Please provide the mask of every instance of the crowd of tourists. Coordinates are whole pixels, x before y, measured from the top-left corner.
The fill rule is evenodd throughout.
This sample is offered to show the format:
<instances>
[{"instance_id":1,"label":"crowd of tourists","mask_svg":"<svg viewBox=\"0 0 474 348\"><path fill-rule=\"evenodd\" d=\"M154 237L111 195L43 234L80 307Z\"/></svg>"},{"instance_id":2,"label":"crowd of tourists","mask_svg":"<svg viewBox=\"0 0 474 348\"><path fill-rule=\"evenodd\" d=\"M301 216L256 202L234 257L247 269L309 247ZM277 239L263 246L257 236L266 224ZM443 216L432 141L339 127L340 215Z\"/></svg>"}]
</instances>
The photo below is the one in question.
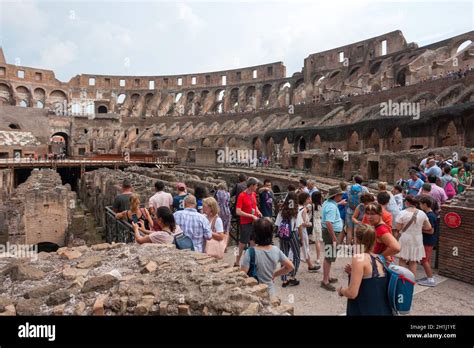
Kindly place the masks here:
<instances>
[{"instance_id":1,"label":"crowd of tourists","mask_svg":"<svg viewBox=\"0 0 474 348\"><path fill-rule=\"evenodd\" d=\"M352 315L390 314L386 298L388 279L386 265L395 262L417 275L417 264L421 264L426 276L417 280L418 285L433 287L436 283L432 268L432 255L439 234L440 212L444 203L472 185L471 168L465 156L458 161L446 160L439 154L431 153L416 167L410 168L406 178L399 180L390 191L386 182L378 182L378 190L369 190L361 176L355 175L350 183L342 182L337 186L331 187L325 195L317 188L314 180L301 179L297 188L290 184L283 200L277 201L272 189L272 182L266 178L263 182L242 173L230 191L223 182L210 192L204 187L194 187L194 194L189 194L185 183L177 183L175 197L164 191L165 185L160 180L155 183L156 193L150 198L146 207L140 207L140 198L133 192L130 182L124 180L122 193L116 197L113 206L117 218L126 220L132 224L136 243L176 243L176 236L183 235L190 239L193 250L222 259L227 248L232 219L238 220L238 248L235 253L234 265L268 286L270 295L275 296L275 279L281 276L281 287L298 286L301 262L305 263L309 273L322 271L321 288L348 298L347 314ZM348 286L337 286L340 280L332 276L331 269L341 251L347 252L352 261L343 268L349 276ZM316 259L312 259L311 244L314 248Z\"/></svg>"}]
</instances>

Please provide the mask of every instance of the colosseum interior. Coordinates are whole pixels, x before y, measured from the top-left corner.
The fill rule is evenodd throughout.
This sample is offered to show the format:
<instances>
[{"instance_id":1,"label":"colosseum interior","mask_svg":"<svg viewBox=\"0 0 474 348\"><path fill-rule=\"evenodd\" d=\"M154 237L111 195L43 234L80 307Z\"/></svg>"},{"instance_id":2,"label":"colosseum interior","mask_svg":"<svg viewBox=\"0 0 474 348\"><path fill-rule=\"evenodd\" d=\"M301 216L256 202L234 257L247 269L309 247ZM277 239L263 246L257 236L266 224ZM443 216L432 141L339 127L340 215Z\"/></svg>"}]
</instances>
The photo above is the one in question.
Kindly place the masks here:
<instances>
[{"instance_id":1,"label":"colosseum interior","mask_svg":"<svg viewBox=\"0 0 474 348\"><path fill-rule=\"evenodd\" d=\"M260 179L271 178L274 192L284 192L288 184L297 182L301 176L317 178L318 186L324 193L332 185L360 173L371 184L381 180L393 184L407 173L408 168L434 151L450 156L454 153L471 156L474 141L474 31L423 46L407 41L401 31L395 30L369 39L301 57L302 71L287 72L283 61L229 70L165 76L117 76L80 74L66 82L58 81L54 71L10 64L0 48L0 243L53 244L61 249L52 254L41 253L42 266L1 263L5 267L0 276L5 281L0 286L2 314L184 314L293 314L293 305L271 302L265 294L265 290L228 265L191 254L184 257L185 267L177 269L172 261L181 258L174 250L146 248L146 253L137 257L137 247L123 244L97 244L107 239L107 216L105 208L111 204L124 178L130 178L143 203L153 192L153 183L157 178L166 182L166 190L175 193L175 183L184 181L191 190L199 184L211 189L221 181L233 186L242 170ZM258 168L218 162L219 151L255 150L257 158L266 157L270 167ZM385 115L380 111L383 103L418 107L417 112ZM166 279L157 280L146 275L157 270L171 270L179 275L177 283L166 288ZM136 259L132 266L110 265L110 257L124 258L131 253ZM61 154L75 166L62 166L60 161L46 161L51 153ZM122 280L103 274L121 266ZM215 288L215 295L203 299L199 289ZM34 287L34 279L46 279L50 285ZM73 306L69 300L72 293L79 299ZM460 279L473 284L472 274ZM204 269L216 275L206 280ZM181 291L186 292L184 301L176 295ZM162 288L161 294L154 293L153 286ZM134 275L144 274L140 284ZM469 206L470 198L459 204ZM98 298L93 291L103 292Z\"/></svg>"}]
</instances>

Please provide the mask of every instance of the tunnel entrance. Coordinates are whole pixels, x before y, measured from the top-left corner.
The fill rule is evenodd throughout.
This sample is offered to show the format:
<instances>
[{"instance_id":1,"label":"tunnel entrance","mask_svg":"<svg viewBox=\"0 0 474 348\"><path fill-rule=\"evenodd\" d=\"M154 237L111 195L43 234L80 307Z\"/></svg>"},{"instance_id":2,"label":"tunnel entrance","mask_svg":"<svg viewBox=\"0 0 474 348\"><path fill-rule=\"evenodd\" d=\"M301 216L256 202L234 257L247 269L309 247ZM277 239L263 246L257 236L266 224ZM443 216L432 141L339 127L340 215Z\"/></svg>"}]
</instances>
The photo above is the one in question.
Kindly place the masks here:
<instances>
[{"instance_id":1,"label":"tunnel entrance","mask_svg":"<svg viewBox=\"0 0 474 348\"><path fill-rule=\"evenodd\" d=\"M369 161L368 164L368 179L371 180L378 180L379 176L379 162L377 161Z\"/></svg>"},{"instance_id":2,"label":"tunnel entrance","mask_svg":"<svg viewBox=\"0 0 474 348\"><path fill-rule=\"evenodd\" d=\"M78 188L78 179L80 179L81 172L79 167L69 167L67 168L57 168L57 171L61 177L62 183L63 185L68 184L71 186L71 190L77 192Z\"/></svg>"},{"instance_id":3,"label":"tunnel entrance","mask_svg":"<svg viewBox=\"0 0 474 348\"><path fill-rule=\"evenodd\" d=\"M33 169L31 168L20 168L14 170L14 188L16 188L27 180L31 173Z\"/></svg>"},{"instance_id":4,"label":"tunnel entrance","mask_svg":"<svg viewBox=\"0 0 474 348\"><path fill-rule=\"evenodd\" d=\"M43 252L56 252L59 248L59 246L57 244L49 242L41 242L37 244L36 243L37 251L38 253Z\"/></svg>"}]
</instances>

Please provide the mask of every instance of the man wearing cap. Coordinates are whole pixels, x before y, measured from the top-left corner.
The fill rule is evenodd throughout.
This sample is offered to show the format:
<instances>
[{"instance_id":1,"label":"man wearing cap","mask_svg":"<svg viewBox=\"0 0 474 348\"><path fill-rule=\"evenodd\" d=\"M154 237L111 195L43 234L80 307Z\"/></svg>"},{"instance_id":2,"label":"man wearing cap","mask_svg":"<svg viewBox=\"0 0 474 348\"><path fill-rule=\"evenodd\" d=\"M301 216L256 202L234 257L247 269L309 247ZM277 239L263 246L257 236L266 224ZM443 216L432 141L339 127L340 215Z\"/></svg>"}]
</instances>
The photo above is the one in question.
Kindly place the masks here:
<instances>
[{"instance_id":1,"label":"man wearing cap","mask_svg":"<svg viewBox=\"0 0 474 348\"><path fill-rule=\"evenodd\" d=\"M132 186L129 180L125 179L122 184L122 193L116 196L113 203L112 208L115 213L119 213L125 211L129 209L130 199L131 194L133 193L132 190Z\"/></svg>"},{"instance_id":2,"label":"man wearing cap","mask_svg":"<svg viewBox=\"0 0 474 348\"><path fill-rule=\"evenodd\" d=\"M149 200L149 209L152 214L155 214L156 210L161 206L165 206L171 209L173 202L173 198L171 194L164 191L165 186L164 182L160 181L156 181L155 184L155 188L156 192Z\"/></svg>"},{"instance_id":3,"label":"man wearing cap","mask_svg":"<svg viewBox=\"0 0 474 348\"><path fill-rule=\"evenodd\" d=\"M336 247L337 239L340 232L342 232L343 224L338 207L337 203L341 200L343 192L339 186L334 186L329 189L328 196L322 207L322 236L324 244L324 253L325 255L323 265L323 279L321 283L321 287L329 291L334 291L337 289L331 284L338 281L337 278L331 278L330 275L331 264L335 262L337 254Z\"/></svg>"},{"instance_id":4,"label":"man wearing cap","mask_svg":"<svg viewBox=\"0 0 474 348\"><path fill-rule=\"evenodd\" d=\"M257 206L256 192L259 181L255 177L250 177L246 183L246 190L240 193L237 199L236 208L236 213L240 218L240 230L239 251L234 266L240 266L240 260L245 247L253 238L253 222L259 219L262 215Z\"/></svg>"},{"instance_id":5,"label":"man wearing cap","mask_svg":"<svg viewBox=\"0 0 474 348\"><path fill-rule=\"evenodd\" d=\"M173 197L173 202L172 204L174 211L179 211L184 209L184 200L187 195L188 195L185 183L181 182L178 182L176 186L178 193L178 194Z\"/></svg>"}]
</instances>

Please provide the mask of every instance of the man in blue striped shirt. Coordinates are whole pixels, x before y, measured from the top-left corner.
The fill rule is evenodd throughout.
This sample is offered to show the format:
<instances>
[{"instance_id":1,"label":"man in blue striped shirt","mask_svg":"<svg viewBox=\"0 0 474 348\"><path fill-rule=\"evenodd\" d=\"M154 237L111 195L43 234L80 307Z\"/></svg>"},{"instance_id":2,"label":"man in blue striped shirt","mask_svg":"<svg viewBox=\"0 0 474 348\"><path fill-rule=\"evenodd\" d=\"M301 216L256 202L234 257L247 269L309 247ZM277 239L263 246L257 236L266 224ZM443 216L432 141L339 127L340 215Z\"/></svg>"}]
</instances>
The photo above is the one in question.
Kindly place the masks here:
<instances>
[{"instance_id":1,"label":"man in blue striped shirt","mask_svg":"<svg viewBox=\"0 0 474 348\"><path fill-rule=\"evenodd\" d=\"M184 209L174 213L175 222L183 231L185 235L192 239L195 251L204 252L205 240L210 240L212 237L211 227L207 218L196 210L196 206L197 204L195 196L189 194L184 200Z\"/></svg>"}]
</instances>

